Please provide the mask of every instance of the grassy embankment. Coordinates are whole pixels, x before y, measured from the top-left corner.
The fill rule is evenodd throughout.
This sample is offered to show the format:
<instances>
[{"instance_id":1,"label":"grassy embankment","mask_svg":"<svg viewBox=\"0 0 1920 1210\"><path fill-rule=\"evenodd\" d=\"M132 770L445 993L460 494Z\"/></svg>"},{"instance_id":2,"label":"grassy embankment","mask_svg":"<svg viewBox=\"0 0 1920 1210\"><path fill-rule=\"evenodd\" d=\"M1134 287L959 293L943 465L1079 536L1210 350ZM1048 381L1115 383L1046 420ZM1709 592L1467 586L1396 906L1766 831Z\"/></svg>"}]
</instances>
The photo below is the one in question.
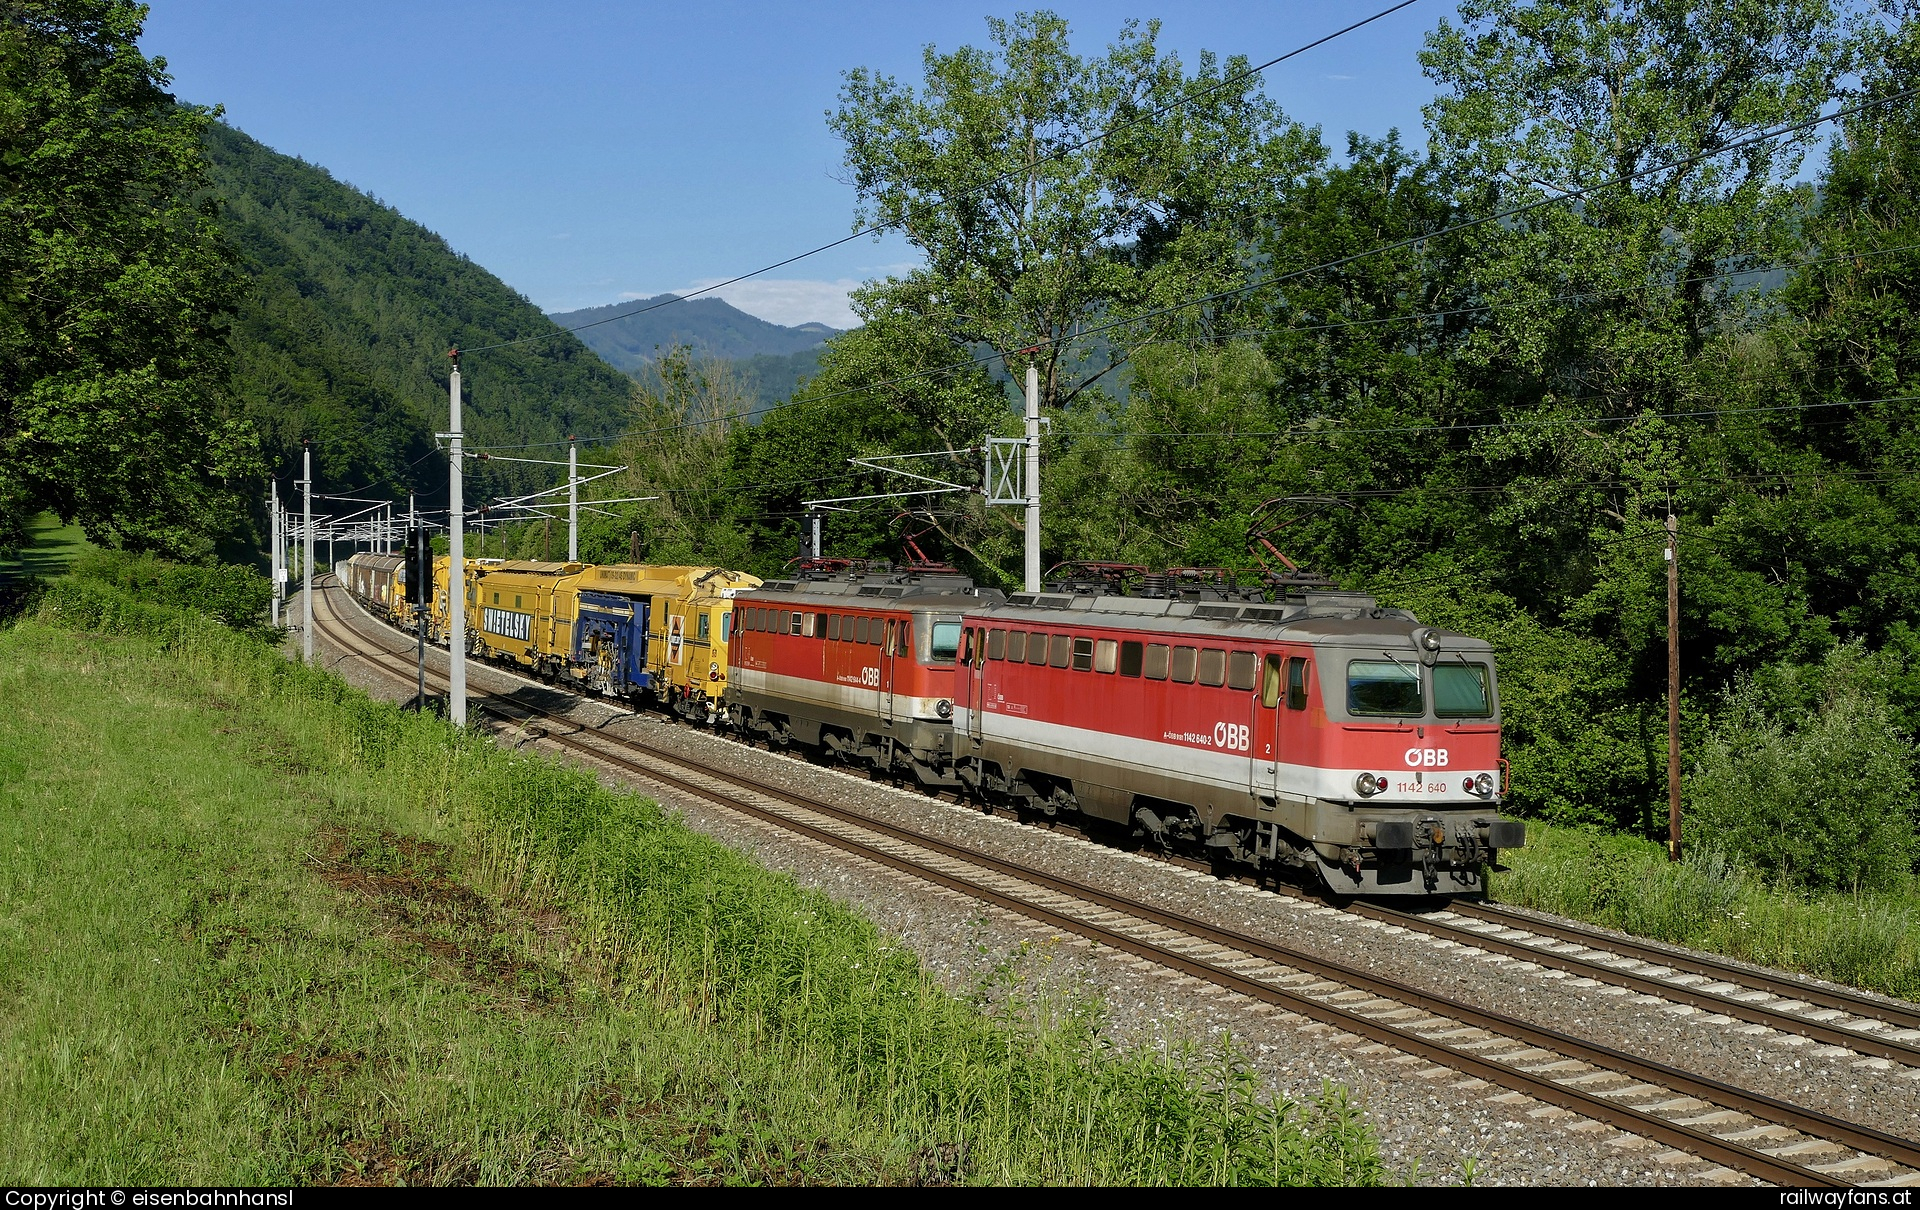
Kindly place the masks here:
<instances>
[{"instance_id":1,"label":"grassy embankment","mask_svg":"<svg viewBox=\"0 0 1920 1210\"><path fill-rule=\"evenodd\" d=\"M1094 1182L1371 1182L1382 1176L1370 1131L1336 1092L1311 1107L1267 1104L1235 1063L1111 1049L1083 1004L989 1014L944 992L869 922L681 826L648 801L382 704L197 615L139 602L122 589L78 577L53 584L37 614L0 634L0 1075L0 1182L33 1184L357 1181Z\"/></svg>"},{"instance_id":2,"label":"grassy embankment","mask_svg":"<svg viewBox=\"0 0 1920 1210\"><path fill-rule=\"evenodd\" d=\"M1508 903L1554 912L1636 934L1768 965L1795 970L1903 998L1920 1000L1920 886L1902 892L1814 893L1774 884L1707 852L1670 864L1664 845L1631 837L1533 823L1529 823L1527 847L1501 855L1511 869L1492 878L1493 897Z\"/></svg>"}]
</instances>

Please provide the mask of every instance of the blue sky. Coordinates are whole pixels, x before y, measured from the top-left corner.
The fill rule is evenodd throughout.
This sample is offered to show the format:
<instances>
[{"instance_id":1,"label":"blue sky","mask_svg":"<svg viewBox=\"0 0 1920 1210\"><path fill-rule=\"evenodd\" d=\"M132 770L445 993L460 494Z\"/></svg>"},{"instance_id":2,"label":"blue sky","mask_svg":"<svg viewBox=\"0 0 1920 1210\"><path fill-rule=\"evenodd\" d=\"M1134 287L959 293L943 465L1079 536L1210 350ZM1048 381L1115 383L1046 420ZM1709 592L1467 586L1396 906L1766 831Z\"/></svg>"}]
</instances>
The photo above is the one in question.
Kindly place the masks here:
<instances>
[{"instance_id":1,"label":"blue sky","mask_svg":"<svg viewBox=\"0 0 1920 1210\"><path fill-rule=\"evenodd\" d=\"M708 284L840 237L851 231L854 193L840 182L840 146L824 126L845 69L861 65L917 83L923 45L986 44L985 14L1010 16L1020 7L971 4L798 4L414 3L155 0L142 47L166 58L182 100L225 106L229 122L280 151L317 163L436 231L546 310L565 310ZM1377 135L1396 125L1419 146L1420 106L1432 95L1415 58L1425 32L1454 10L1450 0L1427 0L1267 72L1267 90L1294 118L1321 125L1336 150L1350 128ZM1053 4L1072 24L1081 53L1098 53L1128 18L1162 18L1162 44L1191 63L1201 48L1262 62L1387 5L1280 0L1271 3ZM893 237L852 244L720 292L738 307L776 322L849 324L847 287L914 263L914 249Z\"/></svg>"}]
</instances>

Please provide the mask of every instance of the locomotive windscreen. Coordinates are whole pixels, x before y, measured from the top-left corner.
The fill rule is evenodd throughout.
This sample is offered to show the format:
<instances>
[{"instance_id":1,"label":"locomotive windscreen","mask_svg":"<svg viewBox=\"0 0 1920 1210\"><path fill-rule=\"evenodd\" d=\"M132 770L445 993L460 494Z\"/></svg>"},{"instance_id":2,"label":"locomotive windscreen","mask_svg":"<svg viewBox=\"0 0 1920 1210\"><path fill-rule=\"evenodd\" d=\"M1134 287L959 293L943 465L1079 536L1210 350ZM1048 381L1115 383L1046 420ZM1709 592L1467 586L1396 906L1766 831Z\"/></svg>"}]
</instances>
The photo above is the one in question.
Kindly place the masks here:
<instances>
[{"instance_id":1,"label":"locomotive windscreen","mask_svg":"<svg viewBox=\"0 0 1920 1210\"><path fill-rule=\"evenodd\" d=\"M1348 666L1348 710L1355 715L1398 716L1418 716L1425 713L1417 667L1397 661L1352 660Z\"/></svg>"},{"instance_id":2,"label":"locomotive windscreen","mask_svg":"<svg viewBox=\"0 0 1920 1210\"><path fill-rule=\"evenodd\" d=\"M1487 717L1492 713L1489 700L1486 665L1475 663L1440 663L1433 670L1436 714L1441 717Z\"/></svg>"}]
</instances>

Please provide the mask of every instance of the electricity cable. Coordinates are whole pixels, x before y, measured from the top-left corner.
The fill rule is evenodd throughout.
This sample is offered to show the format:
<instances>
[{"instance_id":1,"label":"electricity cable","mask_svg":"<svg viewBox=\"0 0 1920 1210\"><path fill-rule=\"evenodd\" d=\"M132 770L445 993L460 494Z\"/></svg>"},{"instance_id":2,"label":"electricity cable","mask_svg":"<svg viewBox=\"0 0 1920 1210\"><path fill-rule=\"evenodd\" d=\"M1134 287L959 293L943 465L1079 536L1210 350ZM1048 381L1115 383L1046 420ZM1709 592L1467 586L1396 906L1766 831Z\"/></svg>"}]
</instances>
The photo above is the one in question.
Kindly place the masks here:
<instances>
[{"instance_id":1,"label":"electricity cable","mask_svg":"<svg viewBox=\"0 0 1920 1210\"><path fill-rule=\"evenodd\" d=\"M1283 62L1307 52L1412 5L1418 0L1401 0L1391 6L1257 66L1213 82L1178 99L1110 127L1018 169L1008 171L961 192L960 198L988 190L1038 165L1055 162L1128 129L1148 123L1223 88L1250 79ZM894 223L875 223L833 241L717 283L606 318L552 332L465 349L463 353L472 354L550 339L650 312L754 278L869 235L877 235L898 225Z\"/></svg>"},{"instance_id":2,"label":"electricity cable","mask_svg":"<svg viewBox=\"0 0 1920 1210\"><path fill-rule=\"evenodd\" d=\"M1030 353L1210 303L1241 296L1363 260L1536 211L1552 205L1581 198L1652 175L1715 159L1754 145L1853 116L1920 94L1919 86L1797 123L1771 128L1720 147L1566 191L1345 256L1222 291L1213 292L1058 337L1043 338L1019 352ZM789 407L812 407L841 397L976 368L1009 358L998 352L873 383L847 388L794 403ZM734 418L727 416L585 439L592 444L680 431ZM540 448L561 443L537 443L515 448Z\"/></svg>"}]
</instances>

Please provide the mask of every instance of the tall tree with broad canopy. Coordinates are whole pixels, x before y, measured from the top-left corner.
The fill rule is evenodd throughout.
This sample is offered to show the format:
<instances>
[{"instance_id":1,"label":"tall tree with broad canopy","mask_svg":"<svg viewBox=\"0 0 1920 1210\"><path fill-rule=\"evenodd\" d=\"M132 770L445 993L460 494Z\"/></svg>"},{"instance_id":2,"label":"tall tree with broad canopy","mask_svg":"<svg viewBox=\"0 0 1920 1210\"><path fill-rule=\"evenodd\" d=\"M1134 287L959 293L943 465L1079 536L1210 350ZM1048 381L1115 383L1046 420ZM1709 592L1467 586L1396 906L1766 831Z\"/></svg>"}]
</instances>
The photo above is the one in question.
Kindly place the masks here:
<instances>
[{"instance_id":1,"label":"tall tree with broad canopy","mask_svg":"<svg viewBox=\"0 0 1920 1210\"><path fill-rule=\"evenodd\" d=\"M240 524L243 513L231 486L258 474L257 444L246 422L228 417L221 404L227 363L220 325L242 286L216 228L215 205L205 194L203 131L214 115L174 101L162 61L141 55L137 45L147 9L124 0L5 0L0 5L0 547L19 544L26 520L45 509L81 523L90 538L195 557L211 553L214 535Z\"/></svg>"},{"instance_id":2,"label":"tall tree with broad canopy","mask_svg":"<svg viewBox=\"0 0 1920 1210\"><path fill-rule=\"evenodd\" d=\"M833 380L857 363L886 364L890 344L901 344L897 365L959 371L985 355L1018 389L1029 363L1039 366L1043 410L1099 407L1135 347L1178 333L1202 330L1219 315L1187 307L1083 341L1080 329L1134 317L1242 282L1273 199L1315 170L1326 157L1316 133L1286 119L1239 57L1222 62L1204 53L1193 73L1157 45L1158 23L1129 23L1102 56L1085 58L1071 50L1067 21L1041 10L988 21L990 46L924 51L924 83L917 89L864 69L850 71L828 126L845 141L845 166L862 202L857 221L897 228L926 256L923 268L857 290L853 299L868 327L841 339L846 355L829 358L822 378ZM954 390L915 386L892 399L919 426L963 447L1010 423L1005 393L962 372ZM1006 519L989 519L972 507L957 524L939 523L971 566L987 569L1018 554Z\"/></svg>"},{"instance_id":3,"label":"tall tree with broad canopy","mask_svg":"<svg viewBox=\"0 0 1920 1210\"><path fill-rule=\"evenodd\" d=\"M1042 11L988 21L991 47L924 52L924 85L917 90L865 69L850 70L829 127L846 143L845 165L861 201L858 222L896 227L927 256L925 268L871 285L854 297L864 316L886 307L912 315L959 347L990 349L1020 379L1029 360L1041 367L1043 405L1070 405L1125 359L1124 347L1166 327L1163 323L1096 346L1073 341L1077 327L1139 312L1238 282L1271 197L1317 168L1325 156L1316 134L1286 119L1238 57L1222 62L1204 53L1194 74L1157 46L1158 23L1128 24L1103 56L1087 59L1071 51L1066 20Z\"/></svg>"}]
</instances>

